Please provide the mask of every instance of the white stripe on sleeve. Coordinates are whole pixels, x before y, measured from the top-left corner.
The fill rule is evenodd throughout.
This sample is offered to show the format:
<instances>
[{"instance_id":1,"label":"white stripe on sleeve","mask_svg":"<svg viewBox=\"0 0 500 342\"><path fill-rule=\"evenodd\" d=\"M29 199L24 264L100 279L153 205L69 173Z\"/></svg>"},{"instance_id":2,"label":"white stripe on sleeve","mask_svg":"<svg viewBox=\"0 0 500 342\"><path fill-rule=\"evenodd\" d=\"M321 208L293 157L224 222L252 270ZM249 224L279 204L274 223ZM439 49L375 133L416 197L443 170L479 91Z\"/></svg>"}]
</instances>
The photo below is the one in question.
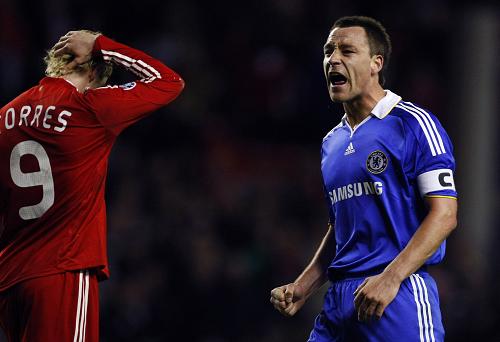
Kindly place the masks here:
<instances>
[{"instance_id":1,"label":"white stripe on sleeve","mask_svg":"<svg viewBox=\"0 0 500 342\"><path fill-rule=\"evenodd\" d=\"M405 103L400 103L400 105L420 116L426 127L433 142L435 147L436 147L437 154L441 154L443 153L441 150L436 138L435 133L429 122L428 118L419 111L409 106Z\"/></svg>"},{"instance_id":2,"label":"white stripe on sleeve","mask_svg":"<svg viewBox=\"0 0 500 342\"><path fill-rule=\"evenodd\" d=\"M433 156L436 156L436 152L432 141L426 128L419 115L416 114L410 110L405 107L403 107L400 102L396 107L404 110L412 115L418 122L428 142L431 152Z\"/></svg>"},{"instance_id":3,"label":"white stripe on sleeve","mask_svg":"<svg viewBox=\"0 0 500 342\"><path fill-rule=\"evenodd\" d=\"M147 64L141 60L139 60L136 62L145 68L146 68L155 74L157 78L161 78L161 74L155 69L150 65Z\"/></svg>"},{"instance_id":4,"label":"white stripe on sleeve","mask_svg":"<svg viewBox=\"0 0 500 342\"><path fill-rule=\"evenodd\" d=\"M137 60L122 54L115 51L101 50L104 59L108 61L110 60L122 65L137 74L135 71L140 72L142 77L144 77L144 80L140 80L146 83L150 83L156 79L162 79L160 72L154 68L150 65L141 60Z\"/></svg>"},{"instance_id":5,"label":"white stripe on sleeve","mask_svg":"<svg viewBox=\"0 0 500 342\"><path fill-rule=\"evenodd\" d=\"M438 131L434 121L426 111L421 108L417 107L417 106L410 102L408 102L406 103L410 105L413 107L418 111L427 117L430 122L437 137L439 142L439 144L443 153L446 153L441 135L440 135L439 131Z\"/></svg>"}]
</instances>

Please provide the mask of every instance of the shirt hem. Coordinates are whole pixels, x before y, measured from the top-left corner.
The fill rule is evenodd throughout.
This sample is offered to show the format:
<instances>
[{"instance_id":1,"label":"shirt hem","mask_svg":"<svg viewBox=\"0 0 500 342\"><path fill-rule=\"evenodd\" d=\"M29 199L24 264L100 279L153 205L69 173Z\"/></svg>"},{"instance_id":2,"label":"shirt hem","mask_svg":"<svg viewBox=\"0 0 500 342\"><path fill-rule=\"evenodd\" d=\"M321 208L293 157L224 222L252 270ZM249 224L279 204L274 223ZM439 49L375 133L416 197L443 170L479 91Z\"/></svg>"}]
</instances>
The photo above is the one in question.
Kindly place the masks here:
<instances>
[{"instance_id":1,"label":"shirt hem","mask_svg":"<svg viewBox=\"0 0 500 342\"><path fill-rule=\"evenodd\" d=\"M383 272L386 266L382 268L373 270L354 272L337 272L331 268L328 269L328 278L331 283L347 280L363 279L368 277L377 275ZM428 273L428 269L427 265L423 265L423 266L413 273Z\"/></svg>"},{"instance_id":2,"label":"shirt hem","mask_svg":"<svg viewBox=\"0 0 500 342\"><path fill-rule=\"evenodd\" d=\"M8 282L4 285L0 285L0 292L6 291L10 288L20 283L28 280L52 275L81 270L86 270L95 269L97 272L97 276L99 281L105 280L109 278L109 274L103 271L106 267L103 265L99 265L95 266L84 266L72 268L58 269L39 273L29 274Z\"/></svg>"}]
</instances>

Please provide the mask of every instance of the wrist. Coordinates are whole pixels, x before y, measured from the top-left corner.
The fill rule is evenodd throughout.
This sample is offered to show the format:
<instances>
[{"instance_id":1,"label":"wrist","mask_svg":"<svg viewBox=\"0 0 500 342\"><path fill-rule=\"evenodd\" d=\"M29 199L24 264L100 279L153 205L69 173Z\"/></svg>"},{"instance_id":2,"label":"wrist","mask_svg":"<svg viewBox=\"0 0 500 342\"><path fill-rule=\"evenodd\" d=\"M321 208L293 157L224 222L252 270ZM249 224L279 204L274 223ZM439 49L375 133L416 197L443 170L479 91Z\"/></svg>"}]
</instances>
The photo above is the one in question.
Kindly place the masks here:
<instances>
[{"instance_id":1,"label":"wrist","mask_svg":"<svg viewBox=\"0 0 500 342\"><path fill-rule=\"evenodd\" d=\"M295 280L293 283L295 287L298 291L300 293L305 297L306 297L310 294L307 293L309 292L307 287L306 287L304 283L299 280Z\"/></svg>"},{"instance_id":2,"label":"wrist","mask_svg":"<svg viewBox=\"0 0 500 342\"><path fill-rule=\"evenodd\" d=\"M301 279L300 277L294 281L294 285L299 288L305 299L309 298L314 292L324 284L324 282L323 278L318 278L314 280Z\"/></svg>"},{"instance_id":3,"label":"wrist","mask_svg":"<svg viewBox=\"0 0 500 342\"><path fill-rule=\"evenodd\" d=\"M406 277L406 275L402 272L393 267L392 268L390 264L383 272L387 278L394 282L401 283L403 282Z\"/></svg>"},{"instance_id":4,"label":"wrist","mask_svg":"<svg viewBox=\"0 0 500 342\"><path fill-rule=\"evenodd\" d=\"M101 53L102 45L102 41L103 41L105 37L103 34L99 33L100 34L97 34L94 40L92 52L94 53L92 54L99 54Z\"/></svg>"}]
</instances>

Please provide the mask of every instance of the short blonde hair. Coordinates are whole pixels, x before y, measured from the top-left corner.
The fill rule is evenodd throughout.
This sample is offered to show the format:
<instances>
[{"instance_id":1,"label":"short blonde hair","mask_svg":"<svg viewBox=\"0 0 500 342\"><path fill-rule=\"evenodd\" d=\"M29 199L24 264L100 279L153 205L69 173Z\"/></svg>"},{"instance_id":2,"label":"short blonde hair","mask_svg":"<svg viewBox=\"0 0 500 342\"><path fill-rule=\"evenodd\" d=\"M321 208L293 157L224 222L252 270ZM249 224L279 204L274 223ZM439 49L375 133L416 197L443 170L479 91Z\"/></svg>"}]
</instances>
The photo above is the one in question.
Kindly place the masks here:
<instances>
[{"instance_id":1,"label":"short blonde hair","mask_svg":"<svg viewBox=\"0 0 500 342\"><path fill-rule=\"evenodd\" d=\"M50 77L60 77L74 72L79 73L87 72L91 70L95 70L97 75L96 76L99 80L105 83L112 73L113 69L112 64L106 62L100 57L95 56L87 62L79 65L70 70L67 69L67 65L73 60L74 56L70 54L66 54L59 56L55 56L55 50L53 46L47 53L44 59L46 65L45 74ZM99 34L99 32L84 30L92 33Z\"/></svg>"}]
</instances>

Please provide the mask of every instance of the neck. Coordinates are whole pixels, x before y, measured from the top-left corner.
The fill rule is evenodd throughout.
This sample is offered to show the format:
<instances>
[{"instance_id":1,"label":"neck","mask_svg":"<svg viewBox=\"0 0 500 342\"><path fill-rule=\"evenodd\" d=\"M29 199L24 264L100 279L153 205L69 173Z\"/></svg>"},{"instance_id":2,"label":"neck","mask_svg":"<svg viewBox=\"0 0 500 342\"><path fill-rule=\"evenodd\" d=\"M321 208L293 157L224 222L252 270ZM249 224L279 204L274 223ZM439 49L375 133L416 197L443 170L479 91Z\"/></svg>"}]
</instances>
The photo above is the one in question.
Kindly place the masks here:
<instances>
[{"instance_id":1,"label":"neck","mask_svg":"<svg viewBox=\"0 0 500 342\"><path fill-rule=\"evenodd\" d=\"M89 80L84 77L81 75L75 73L71 73L66 75L62 76L62 78L68 81L73 85L74 85L78 92L83 93L90 85Z\"/></svg>"},{"instance_id":2,"label":"neck","mask_svg":"<svg viewBox=\"0 0 500 342\"><path fill-rule=\"evenodd\" d=\"M343 104L344 109L347 115L348 121L352 128L358 125L365 119L369 116L371 112L378 102L385 96L385 92L382 87L379 85L370 92L359 96L350 101Z\"/></svg>"}]
</instances>

